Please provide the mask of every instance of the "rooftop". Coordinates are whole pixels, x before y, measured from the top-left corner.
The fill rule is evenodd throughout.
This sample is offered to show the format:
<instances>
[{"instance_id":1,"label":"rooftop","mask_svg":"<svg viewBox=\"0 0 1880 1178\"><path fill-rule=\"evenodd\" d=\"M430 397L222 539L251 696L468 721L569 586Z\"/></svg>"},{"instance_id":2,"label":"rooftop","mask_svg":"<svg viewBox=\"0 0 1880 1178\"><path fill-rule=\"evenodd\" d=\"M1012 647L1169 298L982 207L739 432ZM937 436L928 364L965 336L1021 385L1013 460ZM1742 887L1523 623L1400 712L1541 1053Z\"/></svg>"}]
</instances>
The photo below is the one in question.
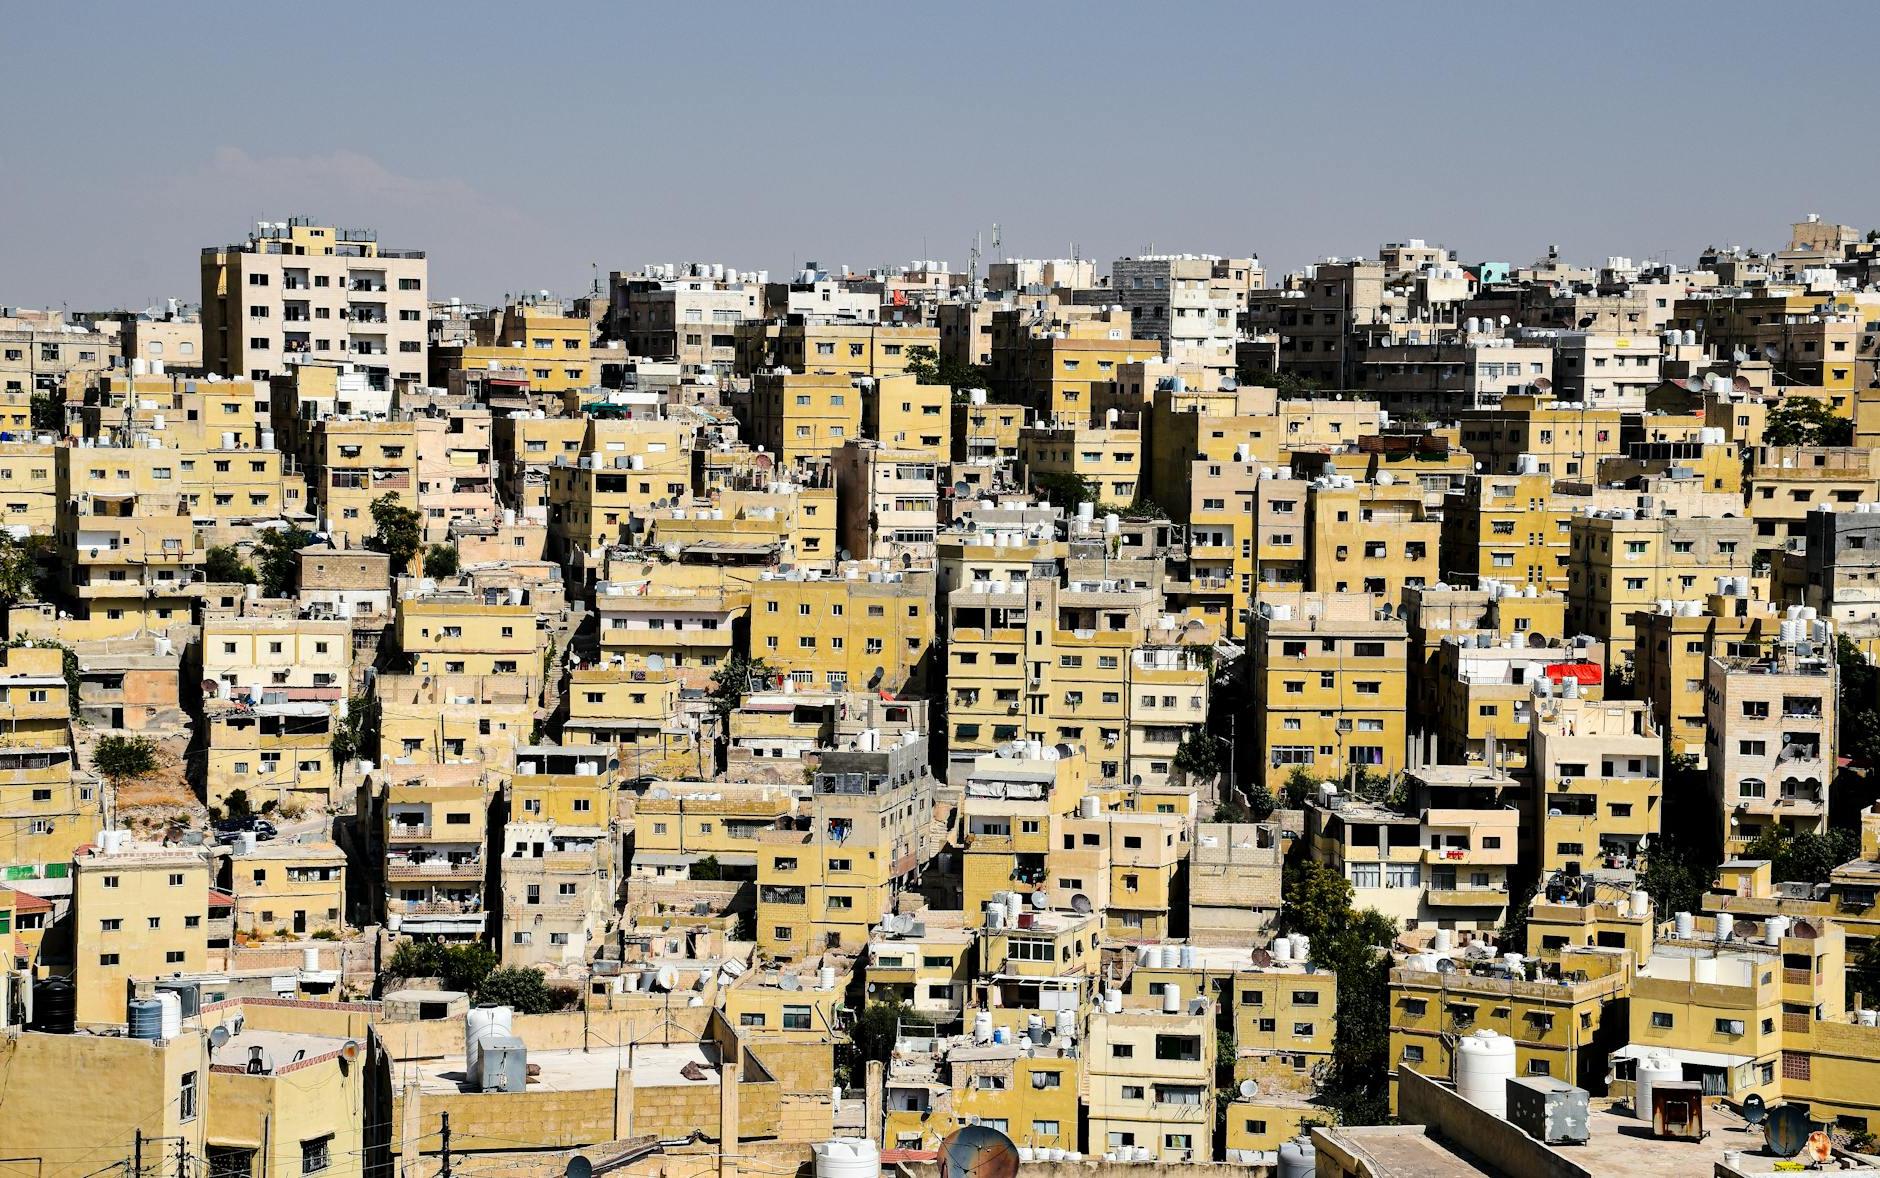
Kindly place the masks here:
<instances>
[{"instance_id":1,"label":"rooftop","mask_svg":"<svg viewBox=\"0 0 1880 1178\"><path fill-rule=\"evenodd\" d=\"M624 1063L618 1052L567 1050L538 1052L530 1050L526 1061L540 1072L528 1078L528 1089L549 1092L567 1092L614 1088L618 1071ZM697 1044L686 1045L639 1044L633 1047L633 1079L635 1088L717 1085L716 1055ZM464 1092L461 1064L454 1061L432 1061L418 1073L420 1094L449 1095ZM704 1078L692 1081L681 1073L687 1064L696 1064Z\"/></svg>"}]
</instances>

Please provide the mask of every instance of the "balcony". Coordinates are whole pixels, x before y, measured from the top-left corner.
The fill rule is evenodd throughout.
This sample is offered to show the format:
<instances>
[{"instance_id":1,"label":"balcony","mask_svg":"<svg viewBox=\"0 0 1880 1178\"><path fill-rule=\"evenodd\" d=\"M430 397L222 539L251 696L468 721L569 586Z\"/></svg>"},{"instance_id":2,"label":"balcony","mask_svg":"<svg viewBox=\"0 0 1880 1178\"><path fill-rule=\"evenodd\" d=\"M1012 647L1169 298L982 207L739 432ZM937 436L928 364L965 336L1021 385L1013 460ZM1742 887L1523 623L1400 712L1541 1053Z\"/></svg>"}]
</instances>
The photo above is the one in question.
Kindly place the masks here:
<instances>
[{"instance_id":1,"label":"balcony","mask_svg":"<svg viewBox=\"0 0 1880 1178\"><path fill-rule=\"evenodd\" d=\"M456 880L482 880L486 874L482 862L451 863L447 861L425 862L387 863L387 878L394 880L425 879Z\"/></svg>"},{"instance_id":2,"label":"balcony","mask_svg":"<svg viewBox=\"0 0 1880 1178\"><path fill-rule=\"evenodd\" d=\"M390 901L387 906L389 912L402 915L480 915L485 910L481 901L463 900L459 901L434 900L430 901Z\"/></svg>"},{"instance_id":3,"label":"balcony","mask_svg":"<svg viewBox=\"0 0 1880 1178\"><path fill-rule=\"evenodd\" d=\"M388 828L386 837L390 843L429 841L433 835L433 827L427 823L420 824L414 823L394 822Z\"/></svg>"},{"instance_id":4,"label":"balcony","mask_svg":"<svg viewBox=\"0 0 1880 1178\"><path fill-rule=\"evenodd\" d=\"M1462 908L1502 907L1509 903L1509 893L1503 888L1440 888L1432 886L1426 890L1426 898L1431 907Z\"/></svg>"}]
</instances>

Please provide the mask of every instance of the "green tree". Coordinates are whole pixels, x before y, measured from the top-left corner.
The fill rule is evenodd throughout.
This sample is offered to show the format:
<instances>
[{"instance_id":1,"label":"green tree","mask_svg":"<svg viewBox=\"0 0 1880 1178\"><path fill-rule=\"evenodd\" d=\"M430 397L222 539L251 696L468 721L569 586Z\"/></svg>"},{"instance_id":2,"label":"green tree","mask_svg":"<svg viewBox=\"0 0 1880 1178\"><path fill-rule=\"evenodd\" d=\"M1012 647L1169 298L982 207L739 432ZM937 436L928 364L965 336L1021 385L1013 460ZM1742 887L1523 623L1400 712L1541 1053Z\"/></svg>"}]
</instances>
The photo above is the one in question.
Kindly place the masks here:
<instances>
[{"instance_id":1,"label":"green tree","mask_svg":"<svg viewBox=\"0 0 1880 1178\"><path fill-rule=\"evenodd\" d=\"M298 590L298 551L316 542L314 534L298 526L264 530L260 534L255 547L262 595L273 598L292 596Z\"/></svg>"},{"instance_id":2,"label":"green tree","mask_svg":"<svg viewBox=\"0 0 1880 1178\"><path fill-rule=\"evenodd\" d=\"M1316 793L1319 783L1309 769L1303 766L1298 766L1293 769L1283 786L1280 800L1282 808L1291 809L1301 809L1310 798Z\"/></svg>"},{"instance_id":3,"label":"green tree","mask_svg":"<svg viewBox=\"0 0 1880 1178\"><path fill-rule=\"evenodd\" d=\"M395 573L407 571L422 542L421 521L418 512L402 505L397 492L390 492L372 501L370 509L376 530L367 542L369 548L389 555Z\"/></svg>"},{"instance_id":4,"label":"green tree","mask_svg":"<svg viewBox=\"0 0 1880 1178\"><path fill-rule=\"evenodd\" d=\"M384 965L386 976L397 978L437 978L446 989L474 995L479 993L484 982L499 963L494 952L481 943L449 944L434 939L403 941Z\"/></svg>"},{"instance_id":5,"label":"green tree","mask_svg":"<svg viewBox=\"0 0 1880 1178\"><path fill-rule=\"evenodd\" d=\"M1227 742L1222 738L1198 728L1188 731L1178 746L1172 762L1174 768L1186 778L1196 780L1211 780L1219 776L1227 760Z\"/></svg>"},{"instance_id":6,"label":"green tree","mask_svg":"<svg viewBox=\"0 0 1880 1178\"><path fill-rule=\"evenodd\" d=\"M100 738L93 750L93 767L97 772L115 785L148 776L156 770L158 763L157 745L149 738L108 735Z\"/></svg>"},{"instance_id":7,"label":"green tree","mask_svg":"<svg viewBox=\"0 0 1880 1178\"><path fill-rule=\"evenodd\" d=\"M905 371L915 376L919 383L947 385L957 393L967 388L989 388L991 384L990 372L985 368L963 363L955 359L940 356L934 348L924 345L914 345L907 349Z\"/></svg>"},{"instance_id":8,"label":"green tree","mask_svg":"<svg viewBox=\"0 0 1880 1178\"><path fill-rule=\"evenodd\" d=\"M1283 867L1281 922L1289 932L1302 933L1315 940L1347 926L1352 916L1353 886L1341 873L1321 863L1311 860L1302 860Z\"/></svg>"},{"instance_id":9,"label":"green tree","mask_svg":"<svg viewBox=\"0 0 1880 1178\"><path fill-rule=\"evenodd\" d=\"M37 599L40 570L37 547L14 540L9 533L0 532L0 607L10 607L21 602L29 602Z\"/></svg>"},{"instance_id":10,"label":"green tree","mask_svg":"<svg viewBox=\"0 0 1880 1178\"><path fill-rule=\"evenodd\" d=\"M888 1062L902 1026L928 1027L934 1022L929 1016L916 1011L908 1003L877 1001L865 1006L850 1027L848 1050L844 1053L847 1078L857 1082L866 1074L866 1064L871 1061Z\"/></svg>"},{"instance_id":11,"label":"green tree","mask_svg":"<svg viewBox=\"0 0 1880 1178\"><path fill-rule=\"evenodd\" d=\"M488 972L476 988L476 998L479 1003L507 1006L519 1014L540 1014L549 1012L555 1008L555 1001L546 984L545 975L540 969L516 967L499 967Z\"/></svg>"},{"instance_id":12,"label":"green tree","mask_svg":"<svg viewBox=\"0 0 1880 1178\"><path fill-rule=\"evenodd\" d=\"M36 391L31 395L29 409L33 430L63 434L66 429L64 401L49 393Z\"/></svg>"},{"instance_id":13,"label":"green tree","mask_svg":"<svg viewBox=\"0 0 1880 1178\"><path fill-rule=\"evenodd\" d=\"M718 881L724 878L722 865L715 855L705 855L694 861L689 869L689 878L696 881Z\"/></svg>"},{"instance_id":14,"label":"green tree","mask_svg":"<svg viewBox=\"0 0 1880 1178\"><path fill-rule=\"evenodd\" d=\"M1645 870L1638 877L1638 888L1647 892L1659 914L1701 911L1703 898L1715 876L1715 863L1698 858L1685 848L1661 841L1649 856Z\"/></svg>"},{"instance_id":15,"label":"green tree","mask_svg":"<svg viewBox=\"0 0 1880 1178\"><path fill-rule=\"evenodd\" d=\"M375 691L352 696L349 700L346 714L334 728L330 747L339 779L343 785L346 765L359 758L376 759L382 713L381 699Z\"/></svg>"},{"instance_id":16,"label":"green tree","mask_svg":"<svg viewBox=\"0 0 1880 1178\"><path fill-rule=\"evenodd\" d=\"M1850 1000L1857 994L1871 1007L1871 1000L1880 996L1880 939L1869 939L1847 967L1846 985Z\"/></svg>"},{"instance_id":17,"label":"green tree","mask_svg":"<svg viewBox=\"0 0 1880 1178\"><path fill-rule=\"evenodd\" d=\"M1741 857L1748 859L1765 859L1770 861L1772 878L1778 882L1825 883L1834 869L1859 856L1858 837L1846 829L1832 828L1824 832L1804 832L1792 835L1778 828L1766 830L1748 844Z\"/></svg>"},{"instance_id":18,"label":"green tree","mask_svg":"<svg viewBox=\"0 0 1880 1178\"><path fill-rule=\"evenodd\" d=\"M445 578L455 576L460 568L459 551L454 545L434 544L429 547L424 556L423 566L424 576L434 578Z\"/></svg>"},{"instance_id":19,"label":"green tree","mask_svg":"<svg viewBox=\"0 0 1880 1178\"><path fill-rule=\"evenodd\" d=\"M1538 883L1528 883L1508 906L1503 922L1497 932L1496 945L1507 950L1525 951L1530 906L1538 891Z\"/></svg>"},{"instance_id":20,"label":"green tree","mask_svg":"<svg viewBox=\"0 0 1880 1178\"><path fill-rule=\"evenodd\" d=\"M1270 820L1277 807L1277 802L1265 783L1257 781L1244 788L1248 800L1249 822L1265 822Z\"/></svg>"},{"instance_id":21,"label":"green tree","mask_svg":"<svg viewBox=\"0 0 1880 1178\"><path fill-rule=\"evenodd\" d=\"M1853 429L1851 420L1836 415L1826 402L1810 397L1793 396L1785 398L1768 411L1763 434L1763 443L1776 446L1846 446L1852 443Z\"/></svg>"},{"instance_id":22,"label":"green tree","mask_svg":"<svg viewBox=\"0 0 1880 1178\"><path fill-rule=\"evenodd\" d=\"M753 677L766 682L776 673L762 658L754 659L740 653L734 653L713 673L710 695L714 708L719 715L721 732L727 723L731 712L737 708Z\"/></svg>"},{"instance_id":23,"label":"green tree","mask_svg":"<svg viewBox=\"0 0 1880 1178\"><path fill-rule=\"evenodd\" d=\"M1053 472L1035 475L1032 479L1033 489L1052 505L1067 513L1073 512L1079 504L1086 502L1096 503L1100 492L1096 482L1086 477L1067 472Z\"/></svg>"},{"instance_id":24,"label":"green tree","mask_svg":"<svg viewBox=\"0 0 1880 1178\"><path fill-rule=\"evenodd\" d=\"M251 816L253 812L250 797L244 789L236 788L224 796L222 812L225 817L232 820L240 820Z\"/></svg>"},{"instance_id":25,"label":"green tree","mask_svg":"<svg viewBox=\"0 0 1880 1178\"><path fill-rule=\"evenodd\" d=\"M210 546L205 553L203 573L206 580L219 583L253 584L259 581L258 573L244 561L235 547L227 545Z\"/></svg>"}]
</instances>

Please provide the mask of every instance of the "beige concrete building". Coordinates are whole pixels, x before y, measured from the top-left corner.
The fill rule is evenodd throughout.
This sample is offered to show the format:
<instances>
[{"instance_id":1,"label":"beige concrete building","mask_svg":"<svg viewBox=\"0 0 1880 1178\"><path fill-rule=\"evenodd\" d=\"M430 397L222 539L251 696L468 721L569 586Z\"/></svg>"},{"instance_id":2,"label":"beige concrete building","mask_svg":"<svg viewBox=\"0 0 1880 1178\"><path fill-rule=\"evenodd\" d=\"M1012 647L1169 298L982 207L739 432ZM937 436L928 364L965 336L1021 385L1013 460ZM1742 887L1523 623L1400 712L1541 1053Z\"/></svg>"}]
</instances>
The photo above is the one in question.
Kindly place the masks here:
<instances>
[{"instance_id":1,"label":"beige concrete building","mask_svg":"<svg viewBox=\"0 0 1880 1178\"><path fill-rule=\"evenodd\" d=\"M1711 656L1705 674L1705 760L1710 791L1717 806L1721 845L1726 856L1737 855L1762 832L1775 830L1790 835L1827 830L1830 788L1835 773L1838 674L1831 629L1825 622L1784 621L1785 632L1807 628L1808 638L1782 637L1759 656Z\"/></svg>"},{"instance_id":2,"label":"beige concrete building","mask_svg":"<svg viewBox=\"0 0 1880 1178\"><path fill-rule=\"evenodd\" d=\"M260 223L245 241L202 251L202 331L207 369L227 375L266 379L304 360L346 361L356 365L374 388L389 389L394 381L423 382L426 378L428 267L423 251L383 248L373 230L341 229L296 218L288 222Z\"/></svg>"}]
</instances>

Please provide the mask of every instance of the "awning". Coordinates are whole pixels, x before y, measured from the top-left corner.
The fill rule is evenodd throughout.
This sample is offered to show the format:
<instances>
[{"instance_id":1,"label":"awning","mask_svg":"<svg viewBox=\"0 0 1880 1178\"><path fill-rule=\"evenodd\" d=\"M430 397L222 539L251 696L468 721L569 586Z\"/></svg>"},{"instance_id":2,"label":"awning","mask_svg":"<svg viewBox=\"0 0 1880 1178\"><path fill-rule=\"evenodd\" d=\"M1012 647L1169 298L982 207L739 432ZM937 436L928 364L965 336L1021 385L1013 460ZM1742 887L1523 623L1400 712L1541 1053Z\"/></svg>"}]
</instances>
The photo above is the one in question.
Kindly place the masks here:
<instances>
[{"instance_id":1,"label":"awning","mask_svg":"<svg viewBox=\"0 0 1880 1178\"><path fill-rule=\"evenodd\" d=\"M1643 1058L1649 1056L1664 1056L1685 1064L1704 1067L1723 1068L1735 1068L1755 1062L1755 1056L1729 1054L1690 1049L1664 1047L1645 1044L1630 1044L1615 1051L1608 1057L1612 1061Z\"/></svg>"}]
</instances>

